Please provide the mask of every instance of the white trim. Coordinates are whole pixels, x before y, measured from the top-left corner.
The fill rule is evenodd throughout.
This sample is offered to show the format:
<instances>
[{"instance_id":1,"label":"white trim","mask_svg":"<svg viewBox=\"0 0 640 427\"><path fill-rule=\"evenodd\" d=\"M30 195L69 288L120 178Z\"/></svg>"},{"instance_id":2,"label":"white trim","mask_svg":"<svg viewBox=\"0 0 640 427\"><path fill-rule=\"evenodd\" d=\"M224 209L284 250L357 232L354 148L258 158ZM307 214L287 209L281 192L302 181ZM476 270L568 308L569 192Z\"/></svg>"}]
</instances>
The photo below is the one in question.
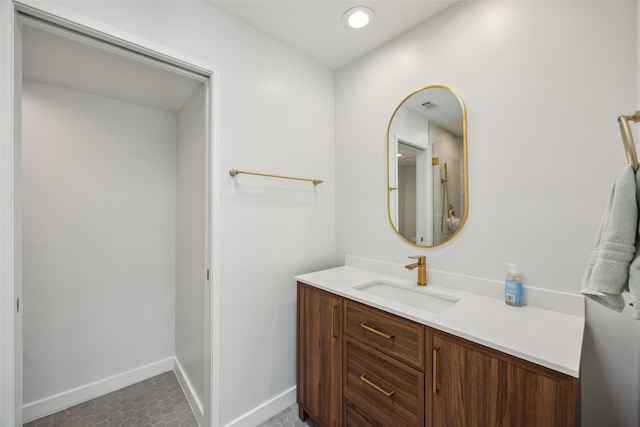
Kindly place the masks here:
<instances>
[{"instance_id":1,"label":"white trim","mask_svg":"<svg viewBox=\"0 0 640 427\"><path fill-rule=\"evenodd\" d=\"M106 378L69 390L45 398L31 403L25 404L23 410L25 422L30 421L109 393L153 377L162 373L173 370L175 357L171 357Z\"/></svg>"},{"instance_id":2,"label":"white trim","mask_svg":"<svg viewBox=\"0 0 640 427\"><path fill-rule=\"evenodd\" d=\"M210 382L210 400L203 405L210 408L210 427L220 427L220 365L221 361L220 342L220 311L221 251L219 239L216 235L219 231L221 222L220 191L221 186L217 178L221 173L220 152L220 122L221 84L219 67L94 20L53 3L27 0L0 1L0 42L1 46L0 69L0 119L2 124L0 134L0 230L2 238L0 245L0 294L1 298L0 353L0 425L22 427L21 400L22 391L14 383L15 362L14 352L15 335L13 313L14 288L13 209L13 158L14 154L13 139L13 126L15 118L13 109L14 37L14 18L19 11L56 24L192 71L208 78L209 109L207 113L210 126L209 144L210 150L211 228L210 232L211 244L210 319L210 366L208 374Z\"/></svg>"},{"instance_id":3,"label":"white trim","mask_svg":"<svg viewBox=\"0 0 640 427\"><path fill-rule=\"evenodd\" d=\"M208 78L217 68L203 61L167 47L150 41L120 29L110 26L56 4L49 2L26 0L13 0L16 10L40 19L94 38L152 58L159 59L165 62L201 75Z\"/></svg>"},{"instance_id":4,"label":"white trim","mask_svg":"<svg viewBox=\"0 0 640 427\"><path fill-rule=\"evenodd\" d=\"M133 52L126 48L101 39L60 26L51 22L34 18L32 15L24 14L20 16L21 24L55 35L61 38L68 39L91 47L99 50L117 55L132 61L138 62L153 67L200 82L205 82L208 78L199 72L194 72L179 66L174 65L165 61L161 61L142 52Z\"/></svg>"},{"instance_id":5,"label":"white trim","mask_svg":"<svg viewBox=\"0 0 640 427\"><path fill-rule=\"evenodd\" d=\"M177 357L175 357L173 367L177 378L196 418L199 425L203 425L205 415L203 406L200 398L195 391L184 370Z\"/></svg>"},{"instance_id":6,"label":"white trim","mask_svg":"<svg viewBox=\"0 0 640 427\"><path fill-rule=\"evenodd\" d=\"M239 427L256 426L260 424L289 406L296 402L296 387L294 386L270 400L255 408L225 425L224 427Z\"/></svg>"},{"instance_id":7,"label":"white trim","mask_svg":"<svg viewBox=\"0 0 640 427\"><path fill-rule=\"evenodd\" d=\"M209 295L210 299L209 319L210 357L210 368L208 374L210 378L210 427L219 427L221 423L221 287L222 280L221 267L221 236L215 234L221 232L221 180L217 178L223 176L221 162L221 71L218 67L214 67L209 79L208 94L210 101L208 105L211 110L207 112L210 118L209 122L210 178L210 268Z\"/></svg>"},{"instance_id":8,"label":"white trim","mask_svg":"<svg viewBox=\"0 0 640 427\"><path fill-rule=\"evenodd\" d=\"M14 330L15 326L14 305L16 294L14 287L14 203L13 199L14 151L13 141L14 129L14 62L15 10L10 2L0 1L0 426L22 426L22 416L19 411L22 406L22 393L17 381L15 368L15 349Z\"/></svg>"}]
</instances>

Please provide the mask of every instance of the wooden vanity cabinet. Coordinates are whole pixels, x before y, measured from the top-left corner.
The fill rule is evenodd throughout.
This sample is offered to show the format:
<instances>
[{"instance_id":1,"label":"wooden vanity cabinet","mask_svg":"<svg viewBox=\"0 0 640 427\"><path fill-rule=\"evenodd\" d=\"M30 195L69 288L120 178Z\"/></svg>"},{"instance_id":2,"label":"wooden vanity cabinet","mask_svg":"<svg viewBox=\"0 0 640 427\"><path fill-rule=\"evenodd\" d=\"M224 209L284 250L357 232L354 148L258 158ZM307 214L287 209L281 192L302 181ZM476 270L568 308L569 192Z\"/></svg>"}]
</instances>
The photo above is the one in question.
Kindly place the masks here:
<instances>
[{"instance_id":1,"label":"wooden vanity cabinet","mask_svg":"<svg viewBox=\"0 0 640 427\"><path fill-rule=\"evenodd\" d=\"M372 414L372 410L368 409L368 405L356 404L352 402L348 395L344 395L344 427L392 427L394 426L388 423Z\"/></svg>"},{"instance_id":2,"label":"wooden vanity cabinet","mask_svg":"<svg viewBox=\"0 0 640 427\"><path fill-rule=\"evenodd\" d=\"M346 427L366 427L370 426L401 427L424 427L425 396L424 358L425 326L353 301L344 299L343 373L344 417Z\"/></svg>"},{"instance_id":3,"label":"wooden vanity cabinet","mask_svg":"<svg viewBox=\"0 0 640 427\"><path fill-rule=\"evenodd\" d=\"M298 282L297 333L297 395L301 420L310 416L322 427L579 427L579 380L575 378L371 307Z\"/></svg>"},{"instance_id":4,"label":"wooden vanity cabinet","mask_svg":"<svg viewBox=\"0 0 640 427\"><path fill-rule=\"evenodd\" d=\"M344 331L346 335L350 336L419 370L424 370L425 362L425 327L420 324L374 308L346 299L344 305Z\"/></svg>"},{"instance_id":5,"label":"wooden vanity cabinet","mask_svg":"<svg viewBox=\"0 0 640 427\"><path fill-rule=\"evenodd\" d=\"M298 282L297 291L297 399L299 407L299 416L303 421L310 415L321 427L342 427L342 298L335 295Z\"/></svg>"},{"instance_id":6,"label":"wooden vanity cabinet","mask_svg":"<svg viewBox=\"0 0 640 427\"><path fill-rule=\"evenodd\" d=\"M439 331L430 330L428 348L431 352L431 389L427 394L427 411L430 415L426 426L439 427L482 427L486 426L507 427L515 426L522 427L570 427L579 425L579 396L578 379Z\"/></svg>"}]
</instances>

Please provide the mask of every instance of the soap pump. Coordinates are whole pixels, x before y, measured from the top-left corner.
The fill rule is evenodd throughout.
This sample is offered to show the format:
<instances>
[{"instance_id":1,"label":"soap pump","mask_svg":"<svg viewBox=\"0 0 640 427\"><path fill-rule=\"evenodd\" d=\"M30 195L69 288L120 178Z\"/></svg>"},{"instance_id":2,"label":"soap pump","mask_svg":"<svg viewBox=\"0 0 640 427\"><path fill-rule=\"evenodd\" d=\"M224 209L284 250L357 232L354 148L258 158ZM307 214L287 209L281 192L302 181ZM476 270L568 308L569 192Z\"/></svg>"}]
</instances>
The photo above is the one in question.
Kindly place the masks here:
<instances>
[{"instance_id":1,"label":"soap pump","mask_svg":"<svg viewBox=\"0 0 640 427\"><path fill-rule=\"evenodd\" d=\"M519 273L518 265L513 263L506 263L507 268L507 272L505 280L505 303L512 306L521 306L524 304L523 297L523 286L520 271Z\"/></svg>"}]
</instances>

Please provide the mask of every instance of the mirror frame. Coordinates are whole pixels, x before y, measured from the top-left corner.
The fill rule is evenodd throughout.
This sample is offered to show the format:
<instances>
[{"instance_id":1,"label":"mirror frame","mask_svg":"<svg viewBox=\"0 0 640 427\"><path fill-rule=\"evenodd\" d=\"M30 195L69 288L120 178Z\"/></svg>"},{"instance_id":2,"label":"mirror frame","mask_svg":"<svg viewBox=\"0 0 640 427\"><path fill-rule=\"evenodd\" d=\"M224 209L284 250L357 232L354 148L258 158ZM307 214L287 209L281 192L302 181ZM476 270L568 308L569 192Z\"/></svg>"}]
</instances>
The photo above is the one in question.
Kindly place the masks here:
<instances>
[{"instance_id":1,"label":"mirror frame","mask_svg":"<svg viewBox=\"0 0 640 427\"><path fill-rule=\"evenodd\" d=\"M466 107L460 95L448 86L435 84L422 87L412 92L403 99L395 109L388 123L386 134L386 182L387 214L390 226L401 240L408 244L418 248L431 248L440 246L450 241L458 234L465 224L468 216L469 208L468 167L467 121ZM436 244L430 245L420 245L405 238L394 225L391 216L390 191L391 193L390 180L390 172L389 167L390 161L389 157L390 149L390 133L392 122L398 111L409 98L422 91L431 88L443 89L448 91L455 96L459 103L462 111L463 164L463 183L465 208L459 225L450 236Z\"/></svg>"}]
</instances>

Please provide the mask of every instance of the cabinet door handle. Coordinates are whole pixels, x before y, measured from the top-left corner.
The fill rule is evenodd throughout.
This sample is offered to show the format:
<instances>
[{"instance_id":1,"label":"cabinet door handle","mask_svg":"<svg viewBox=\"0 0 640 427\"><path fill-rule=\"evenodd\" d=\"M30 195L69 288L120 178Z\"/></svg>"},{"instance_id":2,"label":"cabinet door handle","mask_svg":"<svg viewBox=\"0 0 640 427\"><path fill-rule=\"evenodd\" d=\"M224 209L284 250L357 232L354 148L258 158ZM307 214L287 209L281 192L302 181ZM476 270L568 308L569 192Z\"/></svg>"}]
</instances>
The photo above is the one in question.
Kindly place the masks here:
<instances>
[{"instance_id":1,"label":"cabinet door handle","mask_svg":"<svg viewBox=\"0 0 640 427\"><path fill-rule=\"evenodd\" d=\"M394 338L393 334L390 335L382 332L369 326L364 322L359 325L364 329L389 340L390 340Z\"/></svg>"},{"instance_id":2,"label":"cabinet door handle","mask_svg":"<svg viewBox=\"0 0 640 427\"><path fill-rule=\"evenodd\" d=\"M432 355L433 360L432 361L432 388L433 394L437 394L439 390L437 387L437 356L439 351L439 347L435 347L437 348L433 348Z\"/></svg>"},{"instance_id":3,"label":"cabinet door handle","mask_svg":"<svg viewBox=\"0 0 640 427\"><path fill-rule=\"evenodd\" d=\"M360 377L361 380L379 392L390 398L395 394L395 391L391 391L389 392L383 389L369 380L365 377L365 373L363 373Z\"/></svg>"},{"instance_id":4,"label":"cabinet door handle","mask_svg":"<svg viewBox=\"0 0 640 427\"><path fill-rule=\"evenodd\" d=\"M331 325L332 337L338 337L338 334L336 330L336 316L338 308L339 307L335 305L333 306L332 307L332 321Z\"/></svg>"}]
</instances>

